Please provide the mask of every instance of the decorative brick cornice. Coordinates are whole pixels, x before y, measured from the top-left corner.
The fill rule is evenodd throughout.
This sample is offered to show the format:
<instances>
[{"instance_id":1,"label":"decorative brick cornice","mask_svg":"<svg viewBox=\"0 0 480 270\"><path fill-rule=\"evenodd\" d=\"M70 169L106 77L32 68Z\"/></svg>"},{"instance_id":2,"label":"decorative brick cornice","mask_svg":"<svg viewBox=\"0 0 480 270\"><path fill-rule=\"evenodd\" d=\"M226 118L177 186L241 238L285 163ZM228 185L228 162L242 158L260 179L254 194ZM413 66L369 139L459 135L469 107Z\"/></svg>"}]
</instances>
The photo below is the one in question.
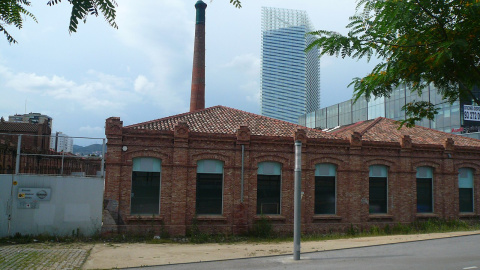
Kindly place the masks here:
<instances>
[{"instance_id":1,"label":"decorative brick cornice","mask_svg":"<svg viewBox=\"0 0 480 270\"><path fill-rule=\"evenodd\" d=\"M107 119L106 120L105 131L105 135L107 135L107 137L112 136L118 135L122 135L123 120L122 122L119 117L111 117Z\"/></svg>"},{"instance_id":2,"label":"decorative brick cornice","mask_svg":"<svg viewBox=\"0 0 480 270\"><path fill-rule=\"evenodd\" d=\"M305 130L303 129L298 128L295 132L294 135L294 141L300 141L302 143L302 147L305 147L307 143L307 134Z\"/></svg>"},{"instance_id":3,"label":"decorative brick cornice","mask_svg":"<svg viewBox=\"0 0 480 270\"><path fill-rule=\"evenodd\" d=\"M358 132L353 132L350 137L350 143L351 147L361 147L362 145L362 134Z\"/></svg>"},{"instance_id":4,"label":"decorative brick cornice","mask_svg":"<svg viewBox=\"0 0 480 270\"><path fill-rule=\"evenodd\" d=\"M243 126L242 124L237 130L237 144L248 144L250 143L251 133L250 128L249 130L248 126Z\"/></svg>"},{"instance_id":5,"label":"decorative brick cornice","mask_svg":"<svg viewBox=\"0 0 480 270\"><path fill-rule=\"evenodd\" d=\"M411 149L412 147L412 140L410 136L408 135L403 135L401 139L401 142L400 143L402 148L407 149Z\"/></svg>"},{"instance_id":6,"label":"decorative brick cornice","mask_svg":"<svg viewBox=\"0 0 480 270\"><path fill-rule=\"evenodd\" d=\"M186 122L180 122L175 126L174 131L174 138L175 144L182 142L188 142L189 134L189 127Z\"/></svg>"},{"instance_id":7,"label":"decorative brick cornice","mask_svg":"<svg viewBox=\"0 0 480 270\"><path fill-rule=\"evenodd\" d=\"M455 140L454 142L453 138L447 138L447 140L446 138L444 142L443 146L444 144L445 151L454 151L455 149Z\"/></svg>"}]
</instances>

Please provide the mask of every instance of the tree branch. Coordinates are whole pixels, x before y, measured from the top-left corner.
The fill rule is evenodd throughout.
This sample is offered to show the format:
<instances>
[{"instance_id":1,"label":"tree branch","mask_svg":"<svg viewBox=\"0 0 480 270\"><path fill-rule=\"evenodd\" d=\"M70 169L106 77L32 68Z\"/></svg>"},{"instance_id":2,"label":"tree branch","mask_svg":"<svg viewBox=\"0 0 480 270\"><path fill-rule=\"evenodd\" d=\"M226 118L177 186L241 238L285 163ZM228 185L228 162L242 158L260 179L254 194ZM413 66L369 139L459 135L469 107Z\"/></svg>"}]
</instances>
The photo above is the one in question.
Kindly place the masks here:
<instances>
[{"instance_id":1,"label":"tree branch","mask_svg":"<svg viewBox=\"0 0 480 270\"><path fill-rule=\"evenodd\" d=\"M418 5L425 13L431 17L436 20L440 27L440 28L445 40L447 39L448 35L444 27L445 24L436 16L427 9L421 4L420 4L419 0L415 0L415 1Z\"/></svg>"}]
</instances>

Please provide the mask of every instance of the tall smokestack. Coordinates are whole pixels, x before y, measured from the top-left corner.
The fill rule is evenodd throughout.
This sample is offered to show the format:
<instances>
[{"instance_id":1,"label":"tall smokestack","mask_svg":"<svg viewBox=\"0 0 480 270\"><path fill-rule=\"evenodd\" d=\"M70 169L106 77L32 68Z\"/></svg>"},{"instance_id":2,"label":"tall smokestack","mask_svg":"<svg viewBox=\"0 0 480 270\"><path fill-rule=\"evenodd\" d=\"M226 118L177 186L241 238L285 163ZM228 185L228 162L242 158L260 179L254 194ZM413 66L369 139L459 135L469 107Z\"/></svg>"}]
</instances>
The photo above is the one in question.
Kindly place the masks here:
<instances>
[{"instance_id":1,"label":"tall smokestack","mask_svg":"<svg viewBox=\"0 0 480 270\"><path fill-rule=\"evenodd\" d=\"M191 93L190 112L206 108L205 107L205 10L207 6L203 1L199 0L195 3L196 13L195 37L194 46L194 52L193 63L192 78Z\"/></svg>"}]
</instances>

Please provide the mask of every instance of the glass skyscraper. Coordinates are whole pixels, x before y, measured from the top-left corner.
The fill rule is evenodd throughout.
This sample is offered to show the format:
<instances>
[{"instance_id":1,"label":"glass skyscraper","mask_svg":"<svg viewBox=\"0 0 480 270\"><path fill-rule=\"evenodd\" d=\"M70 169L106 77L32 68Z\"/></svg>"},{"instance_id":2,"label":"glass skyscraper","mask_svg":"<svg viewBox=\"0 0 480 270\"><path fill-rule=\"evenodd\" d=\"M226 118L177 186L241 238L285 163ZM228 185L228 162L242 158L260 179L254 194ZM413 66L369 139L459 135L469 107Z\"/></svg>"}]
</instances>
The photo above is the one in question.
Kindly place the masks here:
<instances>
[{"instance_id":1,"label":"glass skyscraper","mask_svg":"<svg viewBox=\"0 0 480 270\"><path fill-rule=\"evenodd\" d=\"M261 92L261 114L270 117L294 123L298 121L298 116L317 110L320 104L320 78L319 55L318 49L313 49L306 53L305 49L315 38L305 34L314 30L305 11L283 9L267 7L262 7L262 40L261 45L262 49Z\"/></svg>"},{"instance_id":2,"label":"glass skyscraper","mask_svg":"<svg viewBox=\"0 0 480 270\"><path fill-rule=\"evenodd\" d=\"M465 120L464 111L465 104L466 106L474 104L472 100L458 100L451 104L442 97L434 86L430 85L420 96L417 92L412 92L408 87L402 86L394 89L390 97L372 98L369 102L365 99L360 99L355 102L350 100L311 112L301 116L297 119L299 124L312 128L318 128L324 130L332 130L339 126L347 125L361 121L384 117L396 120L401 120L405 119L405 113L401 108L407 103L415 101L427 101L436 105L438 112L433 121L427 119L423 119L415 124L417 125L434 129L449 133L453 133L470 137L480 139L480 121L478 118L474 120ZM480 88L474 87L472 91L473 95L480 98Z\"/></svg>"}]
</instances>

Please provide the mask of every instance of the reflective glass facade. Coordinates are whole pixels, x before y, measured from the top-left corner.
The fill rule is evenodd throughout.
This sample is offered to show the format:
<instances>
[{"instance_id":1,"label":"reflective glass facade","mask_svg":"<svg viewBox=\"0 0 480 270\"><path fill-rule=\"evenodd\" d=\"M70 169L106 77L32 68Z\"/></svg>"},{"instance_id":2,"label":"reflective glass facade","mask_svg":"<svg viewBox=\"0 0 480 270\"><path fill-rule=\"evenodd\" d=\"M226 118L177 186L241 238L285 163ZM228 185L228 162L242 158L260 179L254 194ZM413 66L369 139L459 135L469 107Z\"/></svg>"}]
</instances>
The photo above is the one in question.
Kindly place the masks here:
<instances>
[{"instance_id":1,"label":"reflective glass facade","mask_svg":"<svg viewBox=\"0 0 480 270\"><path fill-rule=\"evenodd\" d=\"M314 38L305 34L314 30L305 11L283 9L266 7L262 7L262 46L261 91L261 114L270 117L290 122L296 123L299 116L317 110L320 104L319 55L318 50L313 49L306 53L305 48Z\"/></svg>"},{"instance_id":2,"label":"reflective glass facade","mask_svg":"<svg viewBox=\"0 0 480 270\"><path fill-rule=\"evenodd\" d=\"M394 90L390 97L383 97L368 101L365 99L360 99L354 103L350 100L311 112L305 115L300 116L298 120L299 124L312 128L331 129L339 126L346 125L361 121L384 117L396 120L401 120L405 119L405 113L401 108L407 103L414 101L428 101L436 105L439 110L433 121L426 119L416 123L416 125L430 128L449 133L459 134L475 138L480 139L480 121L475 122L463 120L463 106L472 104L471 100L456 101L452 104L442 98L435 87L431 86L423 91L422 95L418 95L416 92L412 93L408 87L403 86ZM480 89L476 86L472 92L478 97L480 97Z\"/></svg>"}]
</instances>

